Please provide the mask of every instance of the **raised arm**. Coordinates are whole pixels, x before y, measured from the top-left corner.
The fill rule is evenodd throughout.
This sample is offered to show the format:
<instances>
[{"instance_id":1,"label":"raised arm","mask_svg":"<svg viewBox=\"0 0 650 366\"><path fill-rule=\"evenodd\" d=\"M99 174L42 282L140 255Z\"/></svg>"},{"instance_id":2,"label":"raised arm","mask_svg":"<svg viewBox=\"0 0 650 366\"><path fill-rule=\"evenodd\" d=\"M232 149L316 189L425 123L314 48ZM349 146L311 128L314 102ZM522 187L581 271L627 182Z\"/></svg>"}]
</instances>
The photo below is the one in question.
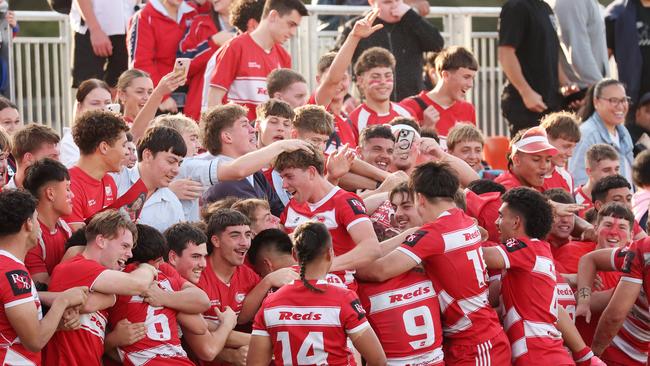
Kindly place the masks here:
<instances>
[{"instance_id":1,"label":"raised arm","mask_svg":"<svg viewBox=\"0 0 650 366\"><path fill-rule=\"evenodd\" d=\"M379 9L375 9L359 20L354 25L350 33L342 44L329 69L322 77L315 94L315 100L317 104L327 107L336 94L339 84L345 77L345 73L351 63L356 48L360 40L369 36L379 29L383 28L382 24L373 25L379 13Z\"/></svg>"},{"instance_id":2,"label":"raised arm","mask_svg":"<svg viewBox=\"0 0 650 366\"><path fill-rule=\"evenodd\" d=\"M137 269L129 273L125 273L120 271L110 270L106 270L98 276L91 290L107 294L124 295L132 296L144 293L149 287L157 276L157 270L152 266L143 262Z\"/></svg>"},{"instance_id":3,"label":"raised arm","mask_svg":"<svg viewBox=\"0 0 650 366\"><path fill-rule=\"evenodd\" d=\"M355 248L346 253L335 258L332 265L331 271L353 270L368 265L380 257L381 253L378 240L375 233L370 220L366 220L355 224L347 230L356 244Z\"/></svg>"},{"instance_id":4,"label":"raised arm","mask_svg":"<svg viewBox=\"0 0 650 366\"><path fill-rule=\"evenodd\" d=\"M577 288L577 301L576 316L585 316L587 324L591 318L590 304L591 298L591 289L595 279L597 270L608 271L615 270L612 261L612 256L615 249L602 249L588 253L580 258L578 267Z\"/></svg>"}]
</instances>

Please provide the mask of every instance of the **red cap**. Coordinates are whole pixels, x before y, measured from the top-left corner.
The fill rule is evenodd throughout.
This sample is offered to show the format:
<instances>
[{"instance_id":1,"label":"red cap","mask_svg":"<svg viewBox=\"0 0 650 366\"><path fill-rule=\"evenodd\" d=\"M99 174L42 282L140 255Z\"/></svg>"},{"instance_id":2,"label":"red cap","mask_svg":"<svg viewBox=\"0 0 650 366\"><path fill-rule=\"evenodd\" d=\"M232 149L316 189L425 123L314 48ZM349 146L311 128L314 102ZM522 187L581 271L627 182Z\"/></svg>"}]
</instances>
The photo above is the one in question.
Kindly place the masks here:
<instances>
[{"instance_id":1,"label":"red cap","mask_svg":"<svg viewBox=\"0 0 650 366\"><path fill-rule=\"evenodd\" d=\"M557 149L549 143L545 129L539 126L528 129L529 130L525 131L521 139L512 145L511 150L511 154L513 155L518 151L526 153L533 154L545 151L552 155L557 154Z\"/></svg>"}]
</instances>

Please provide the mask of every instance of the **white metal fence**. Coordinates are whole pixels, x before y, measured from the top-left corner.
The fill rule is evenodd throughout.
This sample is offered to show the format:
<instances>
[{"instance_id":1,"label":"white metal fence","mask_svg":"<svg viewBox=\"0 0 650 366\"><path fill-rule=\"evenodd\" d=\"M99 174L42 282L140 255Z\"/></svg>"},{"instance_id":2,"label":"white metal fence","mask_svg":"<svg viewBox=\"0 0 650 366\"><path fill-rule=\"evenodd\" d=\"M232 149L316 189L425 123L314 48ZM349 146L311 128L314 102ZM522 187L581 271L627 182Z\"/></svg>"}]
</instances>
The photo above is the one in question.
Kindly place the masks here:
<instances>
[{"instance_id":1,"label":"white metal fence","mask_svg":"<svg viewBox=\"0 0 650 366\"><path fill-rule=\"evenodd\" d=\"M71 80L71 32L67 16L55 12L19 11L15 14L20 22L55 22L58 26L58 35L43 37L26 37L19 34L13 41L10 51L10 60L12 80L11 94L26 122L41 122L59 131L70 123L72 113ZM499 96L503 86L504 79L497 60L497 33L495 28L486 32L474 30L474 18L497 18L501 8L491 7L432 7L429 16L442 24L441 32L445 40L445 45L462 45L474 51L481 67L477 75L474 88L469 97L476 108L478 124L487 135L507 135L507 130L500 111ZM302 73L313 86L319 56L333 47L338 31L318 31L318 15L356 15L367 11L368 7L345 6L309 5L310 17L303 20L296 38L291 41L288 47L292 55L294 68Z\"/></svg>"},{"instance_id":2,"label":"white metal fence","mask_svg":"<svg viewBox=\"0 0 650 366\"><path fill-rule=\"evenodd\" d=\"M53 22L57 24L58 35L35 37L22 36L20 33L13 39L10 51L11 81L11 95L18 107L24 122L38 122L49 126L59 131L70 123L72 111L71 88L71 40L68 16L53 12L31 11L17 11L16 16L21 24L35 22L42 24L48 22Z\"/></svg>"}]
</instances>

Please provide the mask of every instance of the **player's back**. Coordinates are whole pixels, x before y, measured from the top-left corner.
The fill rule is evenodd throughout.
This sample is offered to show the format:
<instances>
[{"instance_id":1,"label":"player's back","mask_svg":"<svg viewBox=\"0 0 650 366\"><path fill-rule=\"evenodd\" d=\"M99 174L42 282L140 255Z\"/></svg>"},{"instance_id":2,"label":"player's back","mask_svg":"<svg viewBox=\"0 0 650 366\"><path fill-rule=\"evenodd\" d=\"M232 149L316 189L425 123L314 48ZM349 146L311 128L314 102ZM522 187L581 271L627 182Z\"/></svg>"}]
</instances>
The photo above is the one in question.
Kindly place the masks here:
<instances>
[{"instance_id":1,"label":"player's back","mask_svg":"<svg viewBox=\"0 0 650 366\"><path fill-rule=\"evenodd\" d=\"M445 338L458 344L478 344L490 339L502 332L497 315L490 305L488 299L488 278L482 251L480 231L472 218L459 209L455 208L444 212L433 222L427 223L405 241L399 249L418 262L422 262L438 293L443 318L443 330Z\"/></svg>"},{"instance_id":2,"label":"player's back","mask_svg":"<svg viewBox=\"0 0 650 366\"><path fill-rule=\"evenodd\" d=\"M163 307L154 307L145 302L143 297L137 296L119 296L116 305L109 310L109 323L114 328L121 319L127 319L132 323L144 323L147 331L145 337L133 344L117 348L124 365L141 365L150 362L157 365L192 365L181 345L176 317L177 312L171 308ZM170 272L170 266L165 265L160 267L157 283L160 288L169 292L180 291L182 284L174 274ZM136 268L133 264L126 268L124 272L130 272Z\"/></svg>"},{"instance_id":3,"label":"player's back","mask_svg":"<svg viewBox=\"0 0 650 366\"><path fill-rule=\"evenodd\" d=\"M368 319L380 341L388 360L389 365L407 365L420 364L433 365L442 364L443 360L442 343L442 334L439 305L437 295L432 283L422 269L416 268L410 271L381 283L360 282L358 292L363 306L367 313Z\"/></svg>"},{"instance_id":4,"label":"player's back","mask_svg":"<svg viewBox=\"0 0 650 366\"><path fill-rule=\"evenodd\" d=\"M253 328L253 335L266 336L271 337L276 364L311 365L355 365L354 357L347 346L347 335L363 330L370 326L366 319L364 310L354 292L340 287L330 285L324 280L310 281L310 284L324 291L323 293L316 292L308 288L300 281L295 281L284 286L273 294L268 295L256 317Z\"/></svg>"}]
</instances>

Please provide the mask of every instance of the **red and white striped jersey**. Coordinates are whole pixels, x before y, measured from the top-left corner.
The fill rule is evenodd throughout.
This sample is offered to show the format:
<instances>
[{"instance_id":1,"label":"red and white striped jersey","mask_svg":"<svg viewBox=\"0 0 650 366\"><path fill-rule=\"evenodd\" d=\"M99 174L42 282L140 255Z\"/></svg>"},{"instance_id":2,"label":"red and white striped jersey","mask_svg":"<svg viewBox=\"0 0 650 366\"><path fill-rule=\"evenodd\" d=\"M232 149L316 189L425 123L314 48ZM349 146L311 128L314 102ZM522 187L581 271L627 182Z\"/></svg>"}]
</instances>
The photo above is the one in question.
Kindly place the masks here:
<instances>
[{"instance_id":1,"label":"red and white striped jersey","mask_svg":"<svg viewBox=\"0 0 650 366\"><path fill-rule=\"evenodd\" d=\"M497 336L502 330L496 313L488 301L488 278L482 249L480 232L473 218L469 217L460 209L455 208L444 212L434 221L426 224L413 234L408 237L398 250L409 256L417 263L423 263L428 276L437 290L443 321L443 331L445 338L457 345L478 345Z\"/></svg>"},{"instance_id":2,"label":"red and white striped jersey","mask_svg":"<svg viewBox=\"0 0 650 366\"><path fill-rule=\"evenodd\" d=\"M41 352L32 352L27 350L21 343L17 334L6 315L6 310L16 306L28 303L33 303L38 312L39 321L42 318L41 303L33 282L23 262L7 251L0 250L0 266L4 275L0 277L0 295L2 302L2 306L0 309L0 364L5 365L41 365Z\"/></svg>"},{"instance_id":3,"label":"red and white striped jersey","mask_svg":"<svg viewBox=\"0 0 650 366\"><path fill-rule=\"evenodd\" d=\"M650 342L650 317L647 282L650 278L648 271L648 265L650 265L650 240L644 239L634 242L629 246L616 249L613 253L611 260L612 266L623 273L620 281L626 281L643 284L638 297L616 335L612 340L610 347L617 348L633 360L644 365L647 361Z\"/></svg>"},{"instance_id":4,"label":"red and white striped jersey","mask_svg":"<svg viewBox=\"0 0 650 366\"><path fill-rule=\"evenodd\" d=\"M341 366L356 365L354 358L347 345L348 335L361 331L370 326L359 300L353 291L328 284L323 280L308 282L318 288L324 290L324 293L318 293L309 289L300 281L295 281L284 286L274 293L267 296L256 316L253 326L253 335L271 337L276 365L324 365Z\"/></svg>"},{"instance_id":5,"label":"red and white striped jersey","mask_svg":"<svg viewBox=\"0 0 650 366\"><path fill-rule=\"evenodd\" d=\"M356 245L349 233L350 229L359 222L370 221L363 203L359 197L338 187L334 187L320 202L312 203L305 202L299 203L292 198L280 217L281 222L288 233L292 233L299 225L309 221L315 221L323 223L329 230L332 240L335 255L342 255L353 249ZM341 277L348 288L355 290L354 271L347 271L343 272L333 272Z\"/></svg>"},{"instance_id":6,"label":"red and white striped jersey","mask_svg":"<svg viewBox=\"0 0 650 366\"><path fill-rule=\"evenodd\" d=\"M256 117L256 107L269 99L266 79L269 73L278 68L291 68L291 57L280 44L275 44L268 53L253 40L249 33L243 33L223 45L216 53L216 65L210 80L210 86L227 90L223 103L229 101L248 107L248 119L253 122Z\"/></svg>"},{"instance_id":7,"label":"red and white striped jersey","mask_svg":"<svg viewBox=\"0 0 650 366\"><path fill-rule=\"evenodd\" d=\"M394 102L390 102L390 108L388 114L381 115L371 109L364 103L360 105L353 111L352 111L348 117L355 129L358 142L358 137L361 131L368 126L375 125L388 124L396 117L412 117L409 110Z\"/></svg>"},{"instance_id":8,"label":"red and white striped jersey","mask_svg":"<svg viewBox=\"0 0 650 366\"><path fill-rule=\"evenodd\" d=\"M181 345L176 317L177 311L164 307L154 307L146 303L141 296L119 296L117 302L109 311L109 324L114 328L119 321L126 318L132 323L144 323L147 330L145 337L133 344L117 348L124 366L141 366L149 363L162 366L167 365L194 365L188 358ZM159 287L164 290L170 292L180 291L186 281L180 277L173 267L164 263L160 266L157 283ZM128 273L137 268L133 263L124 270Z\"/></svg>"},{"instance_id":9,"label":"red and white striped jersey","mask_svg":"<svg viewBox=\"0 0 650 366\"><path fill-rule=\"evenodd\" d=\"M502 278L501 295L506 314L503 321L504 327L510 341L512 350L512 357L515 365L565 364L572 364L572 359L564 348L561 334L556 328L558 312L558 296L556 272L550 246L547 242L528 238L513 238L496 248L501 255L505 264L505 272Z\"/></svg>"},{"instance_id":10,"label":"red and white striped jersey","mask_svg":"<svg viewBox=\"0 0 650 366\"><path fill-rule=\"evenodd\" d=\"M362 305L366 311L370 323L378 337L390 365L432 365L443 364L442 339L442 332L440 316L440 307L433 284L428 278L422 269L417 268L381 283L360 282L358 292Z\"/></svg>"}]
</instances>

